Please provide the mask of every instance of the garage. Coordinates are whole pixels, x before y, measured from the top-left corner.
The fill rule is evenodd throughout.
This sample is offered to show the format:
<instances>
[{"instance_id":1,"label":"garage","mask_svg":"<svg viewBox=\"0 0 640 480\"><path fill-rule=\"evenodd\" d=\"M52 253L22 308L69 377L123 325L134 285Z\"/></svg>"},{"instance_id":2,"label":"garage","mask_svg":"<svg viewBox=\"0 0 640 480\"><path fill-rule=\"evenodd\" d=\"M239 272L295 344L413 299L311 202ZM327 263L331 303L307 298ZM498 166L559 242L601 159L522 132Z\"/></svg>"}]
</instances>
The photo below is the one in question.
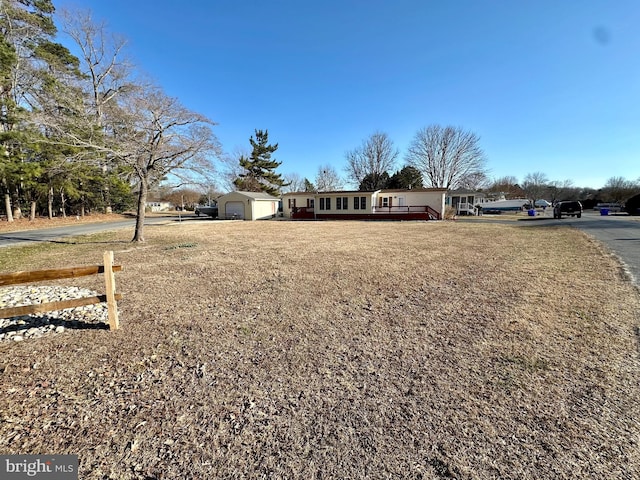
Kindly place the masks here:
<instances>
[{"instance_id":1,"label":"garage","mask_svg":"<svg viewBox=\"0 0 640 480\"><path fill-rule=\"evenodd\" d=\"M263 192L256 192L234 191L221 196L217 198L217 202L220 214L219 217L229 219L254 220L269 219L274 218L277 214L280 199Z\"/></svg>"},{"instance_id":2,"label":"garage","mask_svg":"<svg viewBox=\"0 0 640 480\"><path fill-rule=\"evenodd\" d=\"M225 218L244 219L244 202L238 201L230 201L225 203Z\"/></svg>"}]
</instances>

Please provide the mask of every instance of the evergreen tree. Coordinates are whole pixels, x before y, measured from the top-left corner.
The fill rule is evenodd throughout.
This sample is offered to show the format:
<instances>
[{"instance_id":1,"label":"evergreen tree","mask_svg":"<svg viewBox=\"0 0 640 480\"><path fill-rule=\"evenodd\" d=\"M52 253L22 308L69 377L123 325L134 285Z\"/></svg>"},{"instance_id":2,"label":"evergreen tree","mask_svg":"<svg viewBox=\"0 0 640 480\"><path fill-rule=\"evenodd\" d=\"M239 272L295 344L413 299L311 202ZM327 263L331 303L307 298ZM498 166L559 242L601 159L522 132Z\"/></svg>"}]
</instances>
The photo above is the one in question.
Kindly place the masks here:
<instances>
[{"instance_id":1,"label":"evergreen tree","mask_svg":"<svg viewBox=\"0 0 640 480\"><path fill-rule=\"evenodd\" d=\"M359 186L359 191L376 191L376 190L388 188L390 178L388 173L385 171L379 174L370 173L365 176L361 182Z\"/></svg>"},{"instance_id":2,"label":"evergreen tree","mask_svg":"<svg viewBox=\"0 0 640 480\"><path fill-rule=\"evenodd\" d=\"M306 178L304 180L304 191L307 192L315 192L317 191L315 185L310 181Z\"/></svg>"},{"instance_id":3,"label":"evergreen tree","mask_svg":"<svg viewBox=\"0 0 640 480\"><path fill-rule=\"evenodd\" d=\"M287 185L285 181L280 174L275 173L275 169L282 163L272 159L270 155L277 150L279 144L271 145L268 144L268 130L263 131L255 129L255 139L251 136L250 141L253 150L249 158L241 156L239 160L240 166L244 169L244 173L240 174L234 183L239 190L259 192L264 192L277 197L280 193L280 188Z\"/></svg>"},{"instance_id":4,"label":"evergreen tree","mask_svg":"<svg viewBox=\"0 0 640 480\"><path fill-rule=\"evenodd\" d=\"M50 134L46 125L38 124L34 113L42 114L52 104L60 114L57 96L73 79L77 79L80 73L77 69L78 61L65 46L53 42L57 31L53 21L54 8L51 0L28 1L22 0L5 0L0 3L0 150L3 160L0 170L0 189L5 197L5 207L8 219L12 220L11 203L19 216L21 204L31 203L34 212L33 202L38 198L36 185L49 158L41 147L42 140Z\"/></svg>"},{"instance_id":5,"label":"evergreen tree","mask_svg":"<svg viewBox=\"0 0 640 480\"><path fill-rule=\"evenodd\" d=\"M421 172L416 168L412 166L406 166L393 174L389 180L387 188L400 189L408 189L423 188L423 181Z\"/></svg>"}]
</instances>

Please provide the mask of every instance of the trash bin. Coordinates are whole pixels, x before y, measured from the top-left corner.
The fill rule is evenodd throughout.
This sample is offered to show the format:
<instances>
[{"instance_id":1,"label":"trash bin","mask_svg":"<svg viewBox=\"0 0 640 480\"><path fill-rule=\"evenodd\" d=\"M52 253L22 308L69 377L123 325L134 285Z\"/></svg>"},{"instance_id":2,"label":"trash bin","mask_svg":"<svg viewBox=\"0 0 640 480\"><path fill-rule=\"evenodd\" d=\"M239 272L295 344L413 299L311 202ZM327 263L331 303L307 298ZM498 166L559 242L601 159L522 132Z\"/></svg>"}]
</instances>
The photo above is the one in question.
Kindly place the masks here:
<instances>
[{"instance_id":1,"label":"trash bin","mask_svg":"<svg viewBox=\"0 0 640 480\"><path fill-rule=\"evenodd\" d=\"M536 214L536 210L534 209L529 209L528 211L528 215L531 216L535 216Z\"/></svg>"},{"instance_id":2,"label":"trash bin","mask_svg":"<svg viewBox=\"0 0 640 480\"><path fill-rule=\"evenodd\" d=\"M601 208L600 210L600 214L601 216L605 216L609 215L609 209L605 208Z\"/></svg>"}]
</instances>

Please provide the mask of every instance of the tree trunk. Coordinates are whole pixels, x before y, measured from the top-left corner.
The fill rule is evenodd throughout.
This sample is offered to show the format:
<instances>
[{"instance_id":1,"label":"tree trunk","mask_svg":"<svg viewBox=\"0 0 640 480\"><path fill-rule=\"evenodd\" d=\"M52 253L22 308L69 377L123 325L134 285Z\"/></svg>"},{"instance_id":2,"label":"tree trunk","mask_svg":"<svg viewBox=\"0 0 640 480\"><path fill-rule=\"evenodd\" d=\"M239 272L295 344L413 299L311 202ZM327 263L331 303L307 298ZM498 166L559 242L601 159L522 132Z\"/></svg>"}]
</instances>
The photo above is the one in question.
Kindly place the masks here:
<instances>
[{"instance_id":1,"label":"tree trunk","mask_svg":"<svg viewBox=\"0 0 640 480\"><path fill-rule=\"evenodd\" d=\"M53 202L54 196L53 187L50 187L48 194L48 217L50 220L53 219Z\"/></svg>"},{"instance_id":2,"label":"tree trunk","mask_svg":"<svg viewBox=\"0 0 640 480\"><path fill-rule=\"evenodd\" d=\"M65 198L64 191L62 188L60 191L61 207L61 211L63 218L66 218Z\"/></svg>"},{"instance_id":3,"label":"tree trunk","mask_svg":"<svg viewBox=\"0 0 640 480\"><path fill-rule=\"evenodd\" d=\"M112 213L111 198L110 192L109 181L107 177L106 180L104 191L104 196L106 205L105 206L105 212L106 214L110 214ZM106 176L106 169L105 171L105 178Z\"/></svg>"},{"instance_id":4,"label":"tree trunk","mask_svg":"<svg viewBox=\"0 0 640 480\"><path fill-rule=\"evenodd\" d=\"M148 187L145 181L143 179L140 183L140 189L138 198L137 213L135 232L132 242L138 242L142 243L145 242L143 231L145 214L146 202Z\"/></svg>"},{"instance_id":5,"label":"tree trunk","mask_svg":"<svg viewBox=\"0 0 640 480\"><path fill-rule=\"evenodd\" d=\"M16 205L13 210L13 218L18 220L22 218L22 213L21 209L19 205Z\"/></svg>"},{"instance_id":6,"label":"tree trunk","mask_svg":"<svg viewBox=\"0 0 640 480\"><path fill-rule=\"evenodd\" d=\"M7 221L9 222L13 222L14 220L12 212L11 201L10 195L9 194L5 194L5 207L7 215Z\"/></svg>"},{"instance_id":7,"label":"tree trunk","mask_svg":"<svg viewBox=\"0 0 640 480\"><path fill-rule=\"evenodd\" d=\"M36 203L37 202L33 201L31 203L30 215L29 219L30 221L34 221L35 220L36 212Z\"/></svg>"}]
</instances>

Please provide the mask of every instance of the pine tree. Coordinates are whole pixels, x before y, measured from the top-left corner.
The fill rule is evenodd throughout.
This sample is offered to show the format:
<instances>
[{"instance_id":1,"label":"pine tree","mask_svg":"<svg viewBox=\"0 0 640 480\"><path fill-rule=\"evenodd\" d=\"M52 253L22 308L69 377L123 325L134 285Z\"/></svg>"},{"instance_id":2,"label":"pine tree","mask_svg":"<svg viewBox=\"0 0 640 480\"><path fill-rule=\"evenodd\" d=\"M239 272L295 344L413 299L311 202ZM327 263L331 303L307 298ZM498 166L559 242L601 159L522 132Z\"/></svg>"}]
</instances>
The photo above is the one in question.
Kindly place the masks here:
<instances>
[{"instance_id":1,"label":"pine tree","mask_svg":"<svg viewBox=\"0 0 640 480\"><path fill-rule=\"evenodd\" d=\"M307 192L316 192L317 190L314 184L306 178L304 180L304 191Z\"/></svg>"},{"instance_id":2,"label":"pine tree","mask_svg":"<svg viewBox=\"0 0 640 480\"><path fill-rule=\"evenodd\" d=\"M245 191L264 192L277 197L280 193L280 188L287 185L285 181L280 174L275 173L275 169L281 165L281 163L271 158L271 154L277 150L279 144L271 145L268 144L268 130L263 131L255 129L255 140L252 136L249 140L253 150L249 158L241 156L239 160L240 165L245 171L234 182L237 188Z\"/></svg>"},{"instance_id":3,"label":"pine tree","mask_svg":"<svg viewBox=\"0 0 640 480\"><path fill-rule=\"evenodd\" d=\"M387 188L398 189L402 189L423 188L422 174L418 169L412 166L406 166L394 173L389 180Z\"/></svg>"},{"instance_id":4,"label":"pine tree","mask_svg":"<svg viewBox=\"0 0 640 480\"><path fill-rule=\"evenodd\" d=\"M8 220L12 220L12 203L16 213L20 215L20 205L35 201L37 184L46 162L52 159L44 157L42 146L43 135L51 135L46 126L34 126L36 120L35 113L42 114L47 108L47 103L59 107L55 94L65 89L65 82L76 81L80 73L77 69L78 59L72 55L66 47L53 42L57 32L53 19L54 8L51 0L28 1L24 0L2 0L0 6L0 155L3 159L0 163L0 193L4 194L4 202ZM55 111L60 115L60 108Z\"/></svg>"}]
</instances>

